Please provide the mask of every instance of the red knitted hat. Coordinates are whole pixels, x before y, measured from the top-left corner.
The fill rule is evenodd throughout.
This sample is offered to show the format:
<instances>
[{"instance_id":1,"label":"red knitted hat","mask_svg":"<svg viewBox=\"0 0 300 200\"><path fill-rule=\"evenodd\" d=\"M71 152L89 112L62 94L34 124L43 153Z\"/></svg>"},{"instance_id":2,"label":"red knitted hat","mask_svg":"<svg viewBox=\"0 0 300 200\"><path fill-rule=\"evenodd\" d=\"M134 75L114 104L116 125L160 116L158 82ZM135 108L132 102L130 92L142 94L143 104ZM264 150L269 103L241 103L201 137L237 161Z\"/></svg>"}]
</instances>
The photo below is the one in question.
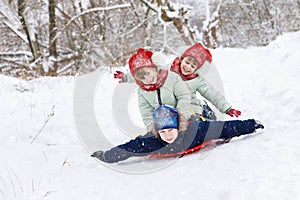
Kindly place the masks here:
<instances>
[{"instance_id":1,"label":"red knitted hat","mask_svg":"<svg viewBox=\"0 0 300 200\"><path fill-rule=\"evenodd\" d=\"M136 70L143 67L147 67L156 68L156 67L153 63L151 59L151 57L153 53L150 51L146 50L142 48L139 48L137 52L129 59L129 65L130 71L133 77Z\"/></svg>"},{"instance_id":2,"label":"red knitted hat","mask_svg":"<svg viewBox=\"0 0 300 200\"><path fill-rule=\"evenodd\" d=\"M212 62L212 56L209 50L203 47L202 44L198 43L195 44L189 48L182 54L181 58L188 56L192 57L196 59L198 64L197 67L198 68L199 68L203 65L206 60L210 62Z\"/></svg>"}]
</instances>

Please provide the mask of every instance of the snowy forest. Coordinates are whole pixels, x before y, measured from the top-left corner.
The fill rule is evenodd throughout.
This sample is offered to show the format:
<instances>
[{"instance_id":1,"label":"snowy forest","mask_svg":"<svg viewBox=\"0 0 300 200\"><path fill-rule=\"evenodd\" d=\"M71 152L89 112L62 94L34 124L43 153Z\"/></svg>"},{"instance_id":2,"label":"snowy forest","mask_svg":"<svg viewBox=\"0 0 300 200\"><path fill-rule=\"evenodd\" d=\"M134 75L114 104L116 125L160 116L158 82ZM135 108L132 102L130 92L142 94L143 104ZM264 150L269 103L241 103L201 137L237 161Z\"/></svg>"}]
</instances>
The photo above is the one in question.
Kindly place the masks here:
<instances>
[{"instance_id":1,"label":"snowy forest","mask_svg":"<svg viewBox=\"0 0 300 200\"><path fill-rule=\"evenodd\" d=\"M300 0L60 0L0 0L0 196L0 200L115 200L123 199L138 200L200 200L300 200L300 194L300 86ZM163 53L167 62L171 65L182 47L190 46L199 41L212 53L212 65L201 66L199 74L226 98L233 108L240 111L242 115L233 117L219 111L211 101L207 101L216 115L218 121L255 119L265 126L251 134L233 138L228 143L212 145L183 156L174 158L131 157L116 163L105 163L91 156L95 151L106 150L129 141L147 132L139 107L138 85L134 83L122 83L114 76L117 71L125 73L129 71L129 58L140 48ZM199 93L199 100L207 98Z\"/></svg>"},{"instance_id":2,"label":"snowy forest","mask_svg":"<svg viewBox=\"0 0 300 200\"><path fill-rule=\"evenodd\" d=\"M59 76L80 74L90 72L100 67L119 67L125 65L130 55L140 47L174 53L179 46L192 44L197 41L201 42L207 47L213 49L221 47L234 47L263 46L267 45L285 32L291 32L300 30L300 0L294 0L178 0L132 0L128 1L120 0L69 0L65 1L49 0L0 0L0 73L28 80L43 76Z\"/></svg>"}]
</instances>

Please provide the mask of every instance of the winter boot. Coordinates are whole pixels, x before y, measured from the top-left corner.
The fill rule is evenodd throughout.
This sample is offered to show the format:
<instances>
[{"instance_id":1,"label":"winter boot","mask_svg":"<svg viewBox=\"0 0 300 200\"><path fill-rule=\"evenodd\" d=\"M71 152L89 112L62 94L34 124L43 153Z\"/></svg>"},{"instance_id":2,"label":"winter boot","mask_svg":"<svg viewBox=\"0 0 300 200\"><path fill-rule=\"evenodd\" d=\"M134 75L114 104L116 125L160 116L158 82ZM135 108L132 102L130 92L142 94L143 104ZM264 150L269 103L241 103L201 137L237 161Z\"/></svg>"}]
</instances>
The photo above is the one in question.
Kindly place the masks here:
<instances>
[{"instance_id":1,"label":"winter boot","mask_svg":"<svg viewBox=\"0 0 300 200\"><path fill-rule=\"evenodd\" d=\"M209 106L205 100L202 101L204 101L204 105L201 107L203 107L203 111L202 116L207 119L211 120L215 120L217 119L215 114L214 112Z\"/></svg>"},{"instance_id":2,"label":"winter boot","mask_svg":"<svg viewBox=\"0 0 300 200\"><path fill-rule=\"evenodd\" d=\"M258 120L255 120L255 126L254 124L255 129L264 129L264 125Z\"/></svg>"}]
</instances>

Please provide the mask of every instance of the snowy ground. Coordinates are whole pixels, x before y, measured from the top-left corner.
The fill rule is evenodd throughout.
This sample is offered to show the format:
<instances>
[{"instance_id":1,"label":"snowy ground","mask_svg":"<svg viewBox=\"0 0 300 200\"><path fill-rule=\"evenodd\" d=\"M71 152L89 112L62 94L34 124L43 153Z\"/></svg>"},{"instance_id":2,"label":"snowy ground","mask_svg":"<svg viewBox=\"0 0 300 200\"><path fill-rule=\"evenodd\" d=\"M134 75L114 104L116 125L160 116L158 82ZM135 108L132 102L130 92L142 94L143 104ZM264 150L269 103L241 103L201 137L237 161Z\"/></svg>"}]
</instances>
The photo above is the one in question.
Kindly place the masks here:
<instances>
[{"instance_id":1,"label":"snowy ground","mask_svg":"<svg viewBox=\"0 0 300 200\"><path fill-rule=\"evenodd\" d=\"M143 132L142 125L136 105L136 93L124 93L124 88L135 91L136 88L129 85L120 86L112 77L112 73L100 71L81 77L42 78L27 82L0 75L0 115L1 119L0 128L0 199L41 200L66 200L83 199L87 200L106 199L168 199L204 199L237 200L252 199L293 200L300 199L300 146L299 142L300 118L300 87L298 86L300 78L300 32L285 34L266 47L253 47L246 49L218 49L212 51L215 64L221 77L226 97L236 108L242 110L242 119L255 118L262 121L266 128L252 135L235 139L231 142L207 152L199 152L179 159L157 160L133 159L113 165L106 165L90 157L90 153L101 145L104 137L108 144L118 144ZM136 123L124 130L124 124L132 122ZM82 80L85 85L80 85Z\"/></svg>"}]
</instances>

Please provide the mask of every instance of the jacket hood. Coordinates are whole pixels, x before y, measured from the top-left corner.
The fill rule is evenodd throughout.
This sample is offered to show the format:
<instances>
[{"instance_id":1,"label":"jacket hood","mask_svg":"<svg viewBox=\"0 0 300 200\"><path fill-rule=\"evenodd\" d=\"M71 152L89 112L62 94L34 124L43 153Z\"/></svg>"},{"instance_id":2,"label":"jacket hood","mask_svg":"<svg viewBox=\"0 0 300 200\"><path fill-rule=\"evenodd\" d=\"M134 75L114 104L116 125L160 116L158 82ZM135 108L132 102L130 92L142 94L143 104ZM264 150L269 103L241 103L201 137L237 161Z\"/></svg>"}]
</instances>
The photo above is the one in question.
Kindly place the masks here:
<instances>
[{"instance_id":1,"label":"jacket hood","mask_svg":"<svg viewBox=\"0 0 300 200\"><path fill-rule=\"evenodd\" d=\"M201 43L196 43L185 51L181 56L181 58L188 56L192 57L197 60L198 66L197 64L197 69L198 69L203 65L206 60L211 63L212 61L212 56L209 50L204 47L203 46Z\"/></svg>"}]
</instances>

